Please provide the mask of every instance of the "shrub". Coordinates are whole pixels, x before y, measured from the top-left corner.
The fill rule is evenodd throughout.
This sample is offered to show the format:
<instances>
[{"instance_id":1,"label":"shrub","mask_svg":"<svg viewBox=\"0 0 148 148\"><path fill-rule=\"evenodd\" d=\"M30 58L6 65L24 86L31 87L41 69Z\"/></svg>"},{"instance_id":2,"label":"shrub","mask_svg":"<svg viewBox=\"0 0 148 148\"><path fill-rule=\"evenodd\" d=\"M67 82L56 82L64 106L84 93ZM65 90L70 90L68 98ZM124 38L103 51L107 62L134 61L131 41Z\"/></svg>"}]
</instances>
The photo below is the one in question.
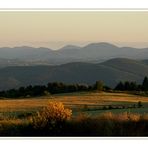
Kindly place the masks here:
<instances>
[{"instance_id":1,"label":"shrub","mask_svg":"<svg viewBox=\"0 0 148 148\"><path fill-rule=\"evenodd\" d=\"M59 131L59 130L65 122L66 121L70 119L72 114L72 111L69 109L65 109L63 104L60 102L49 102L48 106L42 109L41 111L37 112L37 115L31 118L33 119L31 119L34 129L46 130L46 132L52 131L53 133L53 130L56 134L57 130Z\"/></svg>"},{"instance_id":2,"label":"shrub","mask_svg":"<svg viewBox=\"0 0 148 148\"><path fill-rule=\"evenodd\" d=\"M143 106L141 101L139 101L138 104L138 108L141 108Z\"/></svg>"}]
</instances>

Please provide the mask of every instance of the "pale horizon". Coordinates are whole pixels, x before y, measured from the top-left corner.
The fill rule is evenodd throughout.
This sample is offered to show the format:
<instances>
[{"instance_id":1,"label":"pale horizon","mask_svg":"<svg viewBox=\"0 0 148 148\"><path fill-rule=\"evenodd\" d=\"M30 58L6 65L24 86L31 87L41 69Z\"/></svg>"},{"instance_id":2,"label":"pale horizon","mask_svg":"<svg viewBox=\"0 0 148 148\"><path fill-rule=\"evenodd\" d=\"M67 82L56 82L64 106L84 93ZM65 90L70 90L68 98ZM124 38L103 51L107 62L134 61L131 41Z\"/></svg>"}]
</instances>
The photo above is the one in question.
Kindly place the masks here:
<instances>
[{"instance_id":1,"label":"pale horizon","mask_svg":"<svg viewBox=\"0 0 148 148\"><path fill-rule=\"evenodd\" d=\"M0 47L9 47L24 46L41 47L45 47L53 49L57 49L61 48L66 45L71 45L84 46L90 43L107 42L119 46L128 46L132 47L143 48L148 47L148 32L147 28L148 24L148 12L130 12L126 11L122 12L96 12L61 12L24 12L0 12L0 17L1 21L0 30L1 34L0 39Z\"/></svg>"},{"instance_id":2,"label":"pale horizon","mask_svg":"<svg viewBox=\"0 0 148 148\"><path fill-rule=\"evenodd\" d=\"M45 42L38 44L32 43L24 44L10 43L12 44L8 46L7 44L7 46L3 45L5 46L0 46L0 48L8 48L23 47L41 48L43 47L44 48L48 48L52 50L58 50L68 45L76 46L80 47L84 47L92 43L108 43L114 45L118 47L130 47L140 49L144 48L148 48L148 43L146 42L136 43L138 42L134 43L136 42L124 43L125 42L121 43L116 43L101 41L102 42L97 41L99 42L93 42L93 41L91 42L87 41L89 42L84 42L80 43L79 41L79 43L73 42L67 42L67 43L60 41L62 42L56 43L57 42L53 43L55 42L43 43Z\"/></svg>"}]
</instances>

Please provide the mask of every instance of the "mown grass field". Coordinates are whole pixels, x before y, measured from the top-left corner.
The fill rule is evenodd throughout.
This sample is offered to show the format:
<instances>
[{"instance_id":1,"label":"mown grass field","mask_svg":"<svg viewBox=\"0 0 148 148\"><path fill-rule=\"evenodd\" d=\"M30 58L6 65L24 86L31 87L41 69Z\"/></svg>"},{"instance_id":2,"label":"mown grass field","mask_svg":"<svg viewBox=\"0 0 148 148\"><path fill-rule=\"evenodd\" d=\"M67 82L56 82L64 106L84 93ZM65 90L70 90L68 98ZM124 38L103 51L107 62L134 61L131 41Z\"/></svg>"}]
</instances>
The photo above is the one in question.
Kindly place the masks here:
<instances>
[{"instance_id":1,"label":"mown grass field","mask_svg":"<svg viewBox=\"0 0 148 148\"><path fill-rule=\"evenodd\" d=\"M106 112L120 113L125 112L144 113L148 113L148 97L141 96L128 94L124 93L108 93L104 92L96 93L85 93L81 92L83 93L78 93L60 94L56 95L39 97L33 98L28 98L10 99L6 99L4 98L0 100L0 118L22 118L34 113L39 110L43 107L47 106L49 101L63 102L64 106L73 110L73 115L77 115L81 112L86 113L92 116L94 115L98 115L99 113ZM105 106L111 105L115 106L122 105L128 106L137 105L138 101L141 101L143 106L141 107L143 108L136 108L114 109L100 109L100 107Z\"/></svg>"}]
</instances>

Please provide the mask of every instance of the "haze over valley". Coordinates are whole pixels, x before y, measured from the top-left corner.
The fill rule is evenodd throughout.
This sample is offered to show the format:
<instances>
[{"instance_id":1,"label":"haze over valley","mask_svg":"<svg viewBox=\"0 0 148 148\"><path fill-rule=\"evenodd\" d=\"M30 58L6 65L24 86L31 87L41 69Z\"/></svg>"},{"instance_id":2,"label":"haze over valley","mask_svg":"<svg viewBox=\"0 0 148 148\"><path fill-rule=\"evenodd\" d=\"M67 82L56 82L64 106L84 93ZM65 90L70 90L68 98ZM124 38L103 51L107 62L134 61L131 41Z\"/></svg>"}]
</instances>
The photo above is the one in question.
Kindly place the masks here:
<instances>
[{"instance_id":1,"label":"haze over valley","mask_svg":"<svg viewBox=\"0 0 148 148\"><path fill-rule=\"evenodd\" d=\"M54 50L49 48L39 47L41 48L36 48L25 46L15 47L11 48L7 47L0 48L0 67L11 66L20 66L47 65L58 65L73 62L83 62L98 63L114 58L127 58L131 59L140 60L148 59L148 48L143 48L123 47L119 47L115 45L109 43L103 42L99 42L101 43L92 43L87 45L83 47L80 47L72 45L67 45L63 47L58 50Z\"/></svg>"},{"instance_id":2,"label":"haze over valley","mask_svg":"<svg viewBox=\"0 0 148 148\"><path fill-rule=\"evenodd\" d=\"M49 82L53 82L57 81L67 83L78 83L93 84L96 80L100 80L104 81L107 86L114 87L120 81L135 81L139 83L142 81L144 76L148 75L148 48L141 48L143 49L128 47L119 47L109 43L101 42L99 43L92 43L83 47L68 45L58 50L54 50L42 47L38 48L28 47L22 46L24 47L4 48L0 48L0 84L0 90L10 89L15 88L22 86L35 85L46 84Z\"/></svg>"}]
</instances>

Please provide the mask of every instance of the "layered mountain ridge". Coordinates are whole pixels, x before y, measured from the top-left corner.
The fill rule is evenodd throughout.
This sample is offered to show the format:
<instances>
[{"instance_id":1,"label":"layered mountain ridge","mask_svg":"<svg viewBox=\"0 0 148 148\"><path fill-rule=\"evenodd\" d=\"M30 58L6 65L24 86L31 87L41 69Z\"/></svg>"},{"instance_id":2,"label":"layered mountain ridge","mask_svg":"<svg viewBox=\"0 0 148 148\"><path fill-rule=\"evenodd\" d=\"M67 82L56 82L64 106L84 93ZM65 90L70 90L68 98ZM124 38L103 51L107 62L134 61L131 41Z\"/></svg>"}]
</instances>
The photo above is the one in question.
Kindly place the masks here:
<instances>
[{"instance_id":1,"label":"layered mountain ridge","mask_svg":"<svg viewBox=\"0 0 148 148\"><path fill-rule=\"evenodd\" d=\"M42 47L38 48L28 47L29 46L16 47L12 48L6 47L0 48L0 67L13 66L20 66L45 65L58 65L73 62L84 62L97 63L105 61L109 59L116 58L129 58L133 59L140 60L148 59L148 48L141 48L123 47L119 47L109 43L101 42L99 43L92 43L82 47L71 45L67 45L58 50L54 50L47 48Z\"/></svg>"},{"instance_id":2,"label":"layered mountain ridge","mask_svg":"<svg viewBox=\"0 0 148 148\"><path fill-rule=\"evenodd\" d=\"M79 83L92 84L96 82L94 81L100 80L104 81L105 84L111 87L115 87L116 84L120 81L136 81L137 83L141 83L144 77L148 75L148 64L142 61L135 60L124 58L116 58L100 63L92 63L76 62L59 65L45 66L46 65L30 66L13 66L2 68L0 70L0 90L15 88L17 88L21 86L34 85L39 85L46 84L49 82L55 82L55 81L67 83Z\"/></svg>"}]
</instances>

